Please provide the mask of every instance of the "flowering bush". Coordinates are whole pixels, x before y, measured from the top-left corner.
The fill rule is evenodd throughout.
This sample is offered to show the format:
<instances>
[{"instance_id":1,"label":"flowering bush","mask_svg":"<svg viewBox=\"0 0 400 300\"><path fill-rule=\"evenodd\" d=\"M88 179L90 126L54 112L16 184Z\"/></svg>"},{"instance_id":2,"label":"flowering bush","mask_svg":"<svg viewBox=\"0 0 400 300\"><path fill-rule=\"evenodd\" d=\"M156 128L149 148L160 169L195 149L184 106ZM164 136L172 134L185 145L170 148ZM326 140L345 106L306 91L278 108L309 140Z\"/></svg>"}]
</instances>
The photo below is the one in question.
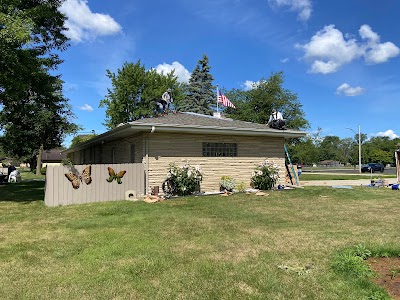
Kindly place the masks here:
<instances>
[{"instance_id":1,"label":"flowering bush","mask_svg":"<svg viewBox=\"0 0 400 300\"><path fill-rule=\"evenodd\" d=\"M222 176L220 182L220 190L222 191L226 190L230 192L232 192L236 185L236 183L234 179L232 177L228 176Z\"/></svg>"},{"instance_id":2,"label":"flowering bush","mask_svg":"<svg viewBox=\"0 0 400 300\"><path fill-rule=\"evenodd\" d=\"M187 163L180 167L173 163L169 165L169 170L167 176L173 183L175 187L174 193L180 196L189 195L195 192L203 178L203 174L199 166L197 164L194 168Z\"/></svg>"},{"instance_id":3,"label":"flowering bush","mask_svg":"<svg viewBox=\"0 0 400 300\"><path fill-rule=\"evenodd\" d=\"M273 188L277 182L279 178L279 166L267 160L265 160L265 161L261 163L256 167L255 171L253 171L251 179L251 186L254 188L262 190L269 190Z\"/></svg>"}]
</instances>

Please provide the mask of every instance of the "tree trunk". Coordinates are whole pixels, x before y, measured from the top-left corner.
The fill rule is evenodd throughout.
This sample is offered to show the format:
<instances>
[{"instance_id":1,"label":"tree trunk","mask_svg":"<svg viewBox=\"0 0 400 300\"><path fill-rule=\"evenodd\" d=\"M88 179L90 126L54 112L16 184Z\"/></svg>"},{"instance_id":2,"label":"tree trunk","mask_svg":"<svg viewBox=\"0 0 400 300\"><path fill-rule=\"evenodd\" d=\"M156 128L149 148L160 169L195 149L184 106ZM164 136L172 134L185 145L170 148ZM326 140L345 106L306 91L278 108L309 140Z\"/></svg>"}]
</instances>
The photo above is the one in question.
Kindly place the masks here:
<instances>
[{"instance_id":1,"label":"tree trunk","mask_svg":"<svg viewBox=\"0 0 400 300\"><path fill-rule=\"evenodd\" d=\"M42 161L41 156L42 158L43 149L43 145L41 145L39 149L38 155L37 157L36 174L37 175L41 175L41 171Z\"/></svg>"}]
</instances>

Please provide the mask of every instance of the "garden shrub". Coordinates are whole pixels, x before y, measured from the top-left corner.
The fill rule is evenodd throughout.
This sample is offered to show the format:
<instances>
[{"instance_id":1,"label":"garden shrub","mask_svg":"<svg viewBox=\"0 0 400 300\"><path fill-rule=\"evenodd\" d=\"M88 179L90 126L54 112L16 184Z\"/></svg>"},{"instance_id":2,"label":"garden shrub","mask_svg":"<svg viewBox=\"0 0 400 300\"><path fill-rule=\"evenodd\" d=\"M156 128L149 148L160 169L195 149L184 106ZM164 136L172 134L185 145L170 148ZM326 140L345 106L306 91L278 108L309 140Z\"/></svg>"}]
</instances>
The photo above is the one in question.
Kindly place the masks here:
<instances>
[{"instance_id":1,"label":"garden shrub","mask_svg":"<svg viewBox=\"0 0 400 300\"><path fill-rule=\"evenodd\" d=\"M187 163L180 167L178 167L175 163L170 164L167 176L173 183L175 187L174 193L180 196L189 195L193 193L198 189L203 177L203 174L201 170L200 166L196 165L194 168Z\"/></svg>"},{"instance_id":2,"label":"garden shrub","mask_svg":"<svg viewBox=\"0 0 400 300\"><path fill-rule=\"evenodd\" d=\"M274 163L267 160L265 160L256 167L255 171L253 171L251 179L251 186L254 188L262 190L269 190L273 188L277 182L279 178L279 167L275 164Z\"/></svg>"}]
</instances>

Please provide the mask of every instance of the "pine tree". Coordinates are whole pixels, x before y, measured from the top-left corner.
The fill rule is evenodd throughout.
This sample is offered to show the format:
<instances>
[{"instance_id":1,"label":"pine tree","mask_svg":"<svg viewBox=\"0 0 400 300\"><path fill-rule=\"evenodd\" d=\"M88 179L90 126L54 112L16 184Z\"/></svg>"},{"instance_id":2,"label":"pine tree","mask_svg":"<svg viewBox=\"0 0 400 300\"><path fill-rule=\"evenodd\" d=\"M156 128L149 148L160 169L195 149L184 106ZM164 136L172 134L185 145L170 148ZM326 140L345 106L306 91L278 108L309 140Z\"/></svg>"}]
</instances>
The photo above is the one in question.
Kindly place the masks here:
<instances>
[{"instance_id":1,"label":"pine tree","mask_svg":"<svg viewBox=\"0 0 400 300\"><path fill-rule=\"evenodd\" d=\"M189 80L188 94L187 98L183 100L180 104L179 110L191 112L211 115L213 111L211 107L216 101L216 97L214 91L214 86L212 85L213 77L210 73L210 68L208 58L204 53L201 60L199 60Z\"/></svg>"}]
</instances>

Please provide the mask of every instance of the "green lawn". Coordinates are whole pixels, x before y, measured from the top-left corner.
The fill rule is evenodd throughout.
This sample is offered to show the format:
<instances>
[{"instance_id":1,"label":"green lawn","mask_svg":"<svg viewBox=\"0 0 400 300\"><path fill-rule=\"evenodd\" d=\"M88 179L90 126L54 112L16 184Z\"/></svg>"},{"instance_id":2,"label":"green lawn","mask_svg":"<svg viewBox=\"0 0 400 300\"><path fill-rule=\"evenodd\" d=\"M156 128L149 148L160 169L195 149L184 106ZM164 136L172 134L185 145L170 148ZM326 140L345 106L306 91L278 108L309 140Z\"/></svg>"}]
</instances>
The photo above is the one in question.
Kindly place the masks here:
<instances>
[{"instance_id":1,"label":"green lawn","mask_svg":"<svg viewBox=\"0 0 400 300\"><path fill-rule=\"evenodd\" d=\"M48 208L43 203L43 182L32 181L18 184L0 184L0 299L322 299L375 299L380 292L372 285L335 272L332 265L337 254L345 248L361 244L375 253L387 248L387 253L400 255L399 219L400 213L400 192L382 188L333 189L328 187L318 187L268 192L269 196L234 194L228 197L214 196L184 197L153 204L127 201ZM298 272L306 266L312 266L305 272Z\"/></svg>"},{"instance_id":2,"label":"green lawn","mask_svg":"<svg viewBox=\"0 0 400 300\"><path fill-rule=\"evenodd\" d=\"M30 169L20 169L21 176L23 180L36 180L43 179L46 177L43 175L37 175L29 170Z\"/></svg>"}]
</instances>

